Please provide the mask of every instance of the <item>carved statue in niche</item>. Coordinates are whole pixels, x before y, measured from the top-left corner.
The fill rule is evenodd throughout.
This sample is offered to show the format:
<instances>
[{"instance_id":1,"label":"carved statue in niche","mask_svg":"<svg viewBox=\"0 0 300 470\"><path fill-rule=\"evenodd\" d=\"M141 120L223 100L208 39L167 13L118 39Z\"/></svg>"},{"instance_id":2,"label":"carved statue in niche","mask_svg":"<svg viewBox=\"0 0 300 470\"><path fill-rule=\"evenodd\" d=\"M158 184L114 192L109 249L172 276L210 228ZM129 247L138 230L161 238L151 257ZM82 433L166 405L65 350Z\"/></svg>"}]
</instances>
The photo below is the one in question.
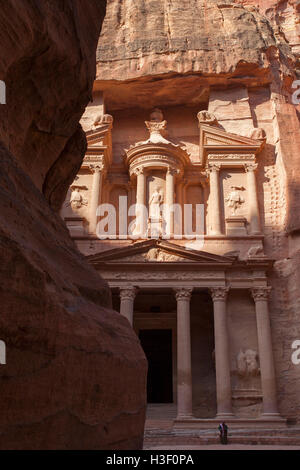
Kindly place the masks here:
<instances>
[{"instance_id":1,"label":"carved statue in niche","mask_svg":"<svg viewBox=\"0 0 300 470\"><path fill-rule=\"evenodd\" d=\"M241 350L238 354L237 357L237 372L239 376L243 377L258 376L260 371L259 367L258 358L258 353L255 351L251 349L247 349L246 351Z\"/></svg>"},{"instance_id":2,"label":"carved statue in niche","mask_svg":"<svg viewBox=\"0 0 300 470\"><path fill-rule=\"evenodd\" d=\"M227 202L227 206L231 209L231 215L236 215L236 212L245 201L245 199L241 196L240 191L244 191L245 189L244 187L240 186L231 186L232 191L230 192L225 200Z\"/></svg>"},{"instance_id":3,"label":"carved statue in niche","mask_svg":"<svg viewBox=\"0 0 300 470\"><path fill-rule=\"evenodd\" d=\"M149 200L149 210L148 231L149 235L153 238L158 238L162 236L163 232L163 226L161 205L162 205L164 201L164 197L162 189L158 185L154 190Z\"/></svg>"},{"instance_id":4,"label":"carved statue in niche","mask_svg":"<svg viewBox=\"0 0 300 470\"><path fill-rule=\"evenodd\" d=\"M80 191L88 189L84 186L80 186L74 185L70 187L71 191L72 191L70 201L67 205L67 206L71 206L72 209L79 209L83 206L87 206L88 204L88 200L84 198Z\"/></svg>"},{"instance_id":5,"label":"carved statue in niche","mask_svg":"<svg viewBox=\"0 0 300 470\"><path fill-rule=\"evenodd\" d=\"M150 198L149 203L149 218L152 219L159 220L161 216L161 205L164 201L164 197L162 189L158 186L156 186Z\"/></svg>"}]
</instances>

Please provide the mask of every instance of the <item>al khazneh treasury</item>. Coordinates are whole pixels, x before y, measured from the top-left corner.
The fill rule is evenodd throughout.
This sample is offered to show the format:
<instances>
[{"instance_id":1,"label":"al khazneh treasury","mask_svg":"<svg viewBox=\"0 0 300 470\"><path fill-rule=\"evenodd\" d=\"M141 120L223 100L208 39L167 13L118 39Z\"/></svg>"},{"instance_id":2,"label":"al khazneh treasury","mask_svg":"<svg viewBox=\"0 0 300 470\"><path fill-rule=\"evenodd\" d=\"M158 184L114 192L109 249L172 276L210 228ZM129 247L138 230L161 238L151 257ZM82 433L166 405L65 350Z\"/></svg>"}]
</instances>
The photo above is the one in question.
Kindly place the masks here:
<instances>
[{"instance_id":1,"label":"al khazneh treasury","mask_svg":"<svg viewBox=\"0 0 300 470\"><path fill-rule=\"evenodd\" d=\"M288 259L298 246L292 218L299 218L299 211L291 213L293 205L289 194L290 176L287 160L295 158L299 134L290 135L290 145L286 144L284 112L289 123L296 123L296 106L287 105L286 94L276 84L275 62L280 60L270 46L269 55L274 76L254 72L241 58L237 74L217 72L211 51L198 53L200 37L191 42L195 57L194 65L190 51L177 55L184 70L176 71L176 58L163 52L163 45L153 39L151 54L136 38L124 45L119 38L129 33L126 29L118 31L121 53L109 36L109 28L118 20L111 1L98 52L98 67L93 99L82 119L88 146L82 166L68 193L61 214L79 249L111 287L114 308L127 318L139 337L149 363L147 392L149 408L166 416L170 413L175 427L215 426L215 419L239 425L285 426L286 420L295 418L298 412L292 407L300 369L291 363L291 343L300 336L292 306L294 293L289 276L294 268ZM188 240L176 237L178 221L171 214L169 239L164 239L160 205L203 205L203 246L199 249ZM129 226L136 217L118 208L123 196L129 205L144 204L148 211L147 226L143 236L133 240L120 232L120 219ZM97 215L97 207L111 203L116 211L115 239L100 240L96 234L101 217ZM205 53L208 63L207 75L195 73L205 66ZM179 42L171 38L169 46L180 49ZM293 38L293 54L299 51ZM142 52L135 56L133 44ZM192 213L194 229L196 217L194 208ZM184 209L180 223L184 225ZM150 236L152 228L157 236Z\"/></svg>"}]
</instances>

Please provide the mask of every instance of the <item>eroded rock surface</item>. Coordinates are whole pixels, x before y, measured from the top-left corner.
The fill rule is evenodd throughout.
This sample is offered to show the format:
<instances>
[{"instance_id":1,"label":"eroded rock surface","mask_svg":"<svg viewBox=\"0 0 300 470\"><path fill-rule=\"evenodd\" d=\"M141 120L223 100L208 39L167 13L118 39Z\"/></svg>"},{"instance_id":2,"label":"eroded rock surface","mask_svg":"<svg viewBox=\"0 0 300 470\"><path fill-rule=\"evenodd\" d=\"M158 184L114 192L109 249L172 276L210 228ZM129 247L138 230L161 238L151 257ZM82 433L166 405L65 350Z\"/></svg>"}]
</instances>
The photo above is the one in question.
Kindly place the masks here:
<instances>
[{"instance_id":1,"label":"eroded rock surface","mask_svg":"<svg viewBox=\"0 0 300 470\"><path fill-rule=\"evenodd\" d=\"M96 0L74 0L54 1L26 0L21 2L9 0L0 5L0 79L7 83L7 105L0 105L0 246L1 257L0 274L0 296L1 302L0 337L7 345L7 364L0 367L1 418L0 429L0 449L136 449L142 446L145 406L146 362L138 341L126 319L110 309L111 301L108 286L77 251L61 219L51 207L57 210L83 158L86 142L78 122L91 95L95 69L95 50L105 10L105 2Z\"/></svg>"}]
</instances>

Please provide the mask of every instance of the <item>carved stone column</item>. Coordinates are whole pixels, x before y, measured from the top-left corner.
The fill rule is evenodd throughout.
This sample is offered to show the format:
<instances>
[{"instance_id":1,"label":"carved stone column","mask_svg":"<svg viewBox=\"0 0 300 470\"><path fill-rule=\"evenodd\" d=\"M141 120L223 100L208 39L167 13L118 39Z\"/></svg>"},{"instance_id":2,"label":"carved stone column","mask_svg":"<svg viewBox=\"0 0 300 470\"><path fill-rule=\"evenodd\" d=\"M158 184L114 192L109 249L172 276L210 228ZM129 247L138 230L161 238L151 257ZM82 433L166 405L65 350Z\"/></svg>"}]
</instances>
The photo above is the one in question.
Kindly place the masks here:
<instances>
[{"instance_id":1,"label":"carved stone column","mask_svg":"<svg viewBox=\"0 0 300 470\"><path fill-rule=\"evenodd\" d=\"M92 188L91 192L90 209L90 213L89 217L90 217L89 229L91 233L95 234L97 225L97 216L96 214L98 206L101 200L102 182L102 178L104 167L104 163L95 163L88 166L93 175Z\"/></svg>"},{"instance_id":2,"label":"carved stone column","mask_svg":"<svg viewBox=\"0 0 300 470\"><path fill-rule=\"evenodd\" d=\"M177 304L177 419L188 418L192 418L192 381L191 358L191 343L190 320L190 301L193 289L194 288L175 288Z\"/></svg>"},{"instance_id":3,"label":"carved stone column","mask_svg":"<svg viewBox=\"0 0 300 470\"><path fill-rule=\"evenodd\" d=\"M252 295L255 301L259 354L263 400L263 415L266 417L278 416L276 385L274 362L273 353L271 331L268 304L268 299L271 288L269 287L257 287L252 289Z\"/></svg>"},{"instance_id":4,"label":"carved stone column","mask_svg":"<svg viewBox=\"0 0 300 470\"><path fill-rule=\"evenodd\" d=\"M255 235L256 234L261 234L260 219L257 189L255 172L258 165L255 163L245 164L245 170L247 174L248 201L249 209L249 221L251 230L251 234Z\"/></svg>"},{"instance_id":5,"label":"carved stone column","mask_svg":"<svg viewBox=\"0 0 300 470\"><path fill-rule=\"evenodd\" d=\"M214 308L214 322L215 344L216 381L217 395L217 417L221 419L224 418L233 417L232 408L232 394L231 387L230 364L229 343L227 325L227 311L226 307L228 288L224 287L211 288L211 292Z\"/></svg>"},{"instance_id":6,"label":"carved stone column","mask_svg":"<svg viewBox=\"0 0 300 470\"><path fill-rule=\"evenodd\" d=\"M147 222L144 211L145 210L146 194L146 174L144 169L145 168L141 167L134 170L135 175L136 173L137 179L137 184L136 201L137 207L136 216L138 231L142 237L146 232L146 228Z\"/></svg>"},{"instance_id":7,"label":"carved stone column","mask_svg":"<svg viewBox=\"0 0 300 470\"><path fill-rule=\"evenodd\" d=\"M217 235L217 236L222 234L221 216L220 195L220 189L219 174L221 166L220 164L211 164L208 168L208 172L210 176L210 199L209 197L210 205L210 211L209 215L210 225L210 234L213 235Z\"/></svg>"},{"instance_id":8,"label":"carved stone column","mask_svg":"<svg viewBox=\"0 0 300 470\"><path fill-rule=\"evenodd\" d=\"M175 191L175 175L177 172L176 170L171 168L172 167L168 167L166 175L166 194L165 203L169 209L170 208L172 207L174 203ZM169 214L169 220L167 220L167 231L168 235L172 236L174 233L174 213L173 211L169 211L168 216Z\"/></svg>"},{"instance_id":9,"label":"carved stone column","mask_svg":"<svg viewBox=\"0 0 300 470\"><path fill-rule=\"evenodd\" d=\"M130 324L133 325L134 302L137 293L137 289L134 287L127 287L123 288L120 288L120 314L127 318Z\"/></svg>"}]
</instances>

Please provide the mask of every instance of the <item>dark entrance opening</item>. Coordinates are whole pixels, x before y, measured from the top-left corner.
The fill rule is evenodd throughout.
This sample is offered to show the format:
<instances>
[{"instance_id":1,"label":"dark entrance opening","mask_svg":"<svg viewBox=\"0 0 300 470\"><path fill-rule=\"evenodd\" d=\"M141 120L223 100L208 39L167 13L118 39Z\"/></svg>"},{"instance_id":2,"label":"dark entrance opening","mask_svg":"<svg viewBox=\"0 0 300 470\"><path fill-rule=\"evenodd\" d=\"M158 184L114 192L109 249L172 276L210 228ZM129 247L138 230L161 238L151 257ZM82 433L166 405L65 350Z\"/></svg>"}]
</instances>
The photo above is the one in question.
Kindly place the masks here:
<instances>
[{"instance_id":1,"label":"dark entrance opening","mask_svg":"<svg viewBox=\"0 0 300 470\"><path fill-rule=\"evenodd\" d=\"M148 399L148 403L173 403L173 389L172 378L173 374L172 369L172 329L150 329L148 330L140 330L139 335L140 341L148 361L147 397Z\"/></svg>"}]
</instances>

